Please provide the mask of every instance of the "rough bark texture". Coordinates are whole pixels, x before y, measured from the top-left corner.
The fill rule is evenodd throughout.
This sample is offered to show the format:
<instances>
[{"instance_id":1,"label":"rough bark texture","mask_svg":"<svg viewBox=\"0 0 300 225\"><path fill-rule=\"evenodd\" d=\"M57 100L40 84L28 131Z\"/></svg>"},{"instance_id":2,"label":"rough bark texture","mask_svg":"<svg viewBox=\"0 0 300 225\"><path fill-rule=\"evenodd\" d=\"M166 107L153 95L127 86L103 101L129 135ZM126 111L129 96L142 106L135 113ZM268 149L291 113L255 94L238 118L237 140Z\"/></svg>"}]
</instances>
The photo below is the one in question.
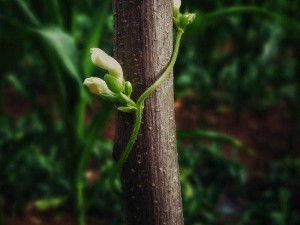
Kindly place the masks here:
<instances>
[{"instance_id":1,"label":"rough bark texture","mask_svg":"<svg viewBox=\"0 0 300 225\"><path fill-rule=\"evenodd\" d=\"M122 175L121 173L127 220L128 225L183 225L182 203L179 180L178 159L176 145L174 111L173 77L172 75L146 100L141 129L133 149L123 167ZM134 88L133 99L136 100L144 90L152 84L160 75L169 62L172 53L173 43L172 6L171 0L113 0L114 20L114 53L116 58L122 65L125 78L133 83ZM117 126L114 149L114 156L119 159L121 151L125 148L132 130L133 117L128 114L117 112Z\"/></svg>"}]
</instances>

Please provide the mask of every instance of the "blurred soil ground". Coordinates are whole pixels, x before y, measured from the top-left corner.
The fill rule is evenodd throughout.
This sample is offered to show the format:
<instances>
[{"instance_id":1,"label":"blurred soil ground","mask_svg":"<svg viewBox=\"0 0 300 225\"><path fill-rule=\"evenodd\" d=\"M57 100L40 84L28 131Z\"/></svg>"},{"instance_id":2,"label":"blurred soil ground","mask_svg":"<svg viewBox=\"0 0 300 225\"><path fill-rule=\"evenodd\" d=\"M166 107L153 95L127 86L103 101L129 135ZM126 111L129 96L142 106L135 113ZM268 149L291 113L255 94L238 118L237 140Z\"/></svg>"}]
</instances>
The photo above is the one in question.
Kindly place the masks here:
<instances>
[{"instance_id":1,"label":"blurred soil ground","mask_svg":"<svg viewBox=\"0 0 300 225\"><path fill-rule=\"evenodd\" d=\"M64 214L56 213L49 213L49 212L44 214L40 213L28 212L27 214L23 215L15 215L7 217L4 220L4 225L74 225L75 221L74 217L70 216L69 214L63 213ZM86 225L107 225L110 224L106 221L102 221L98 219L96 219L88 218L87 223Z\"/></svg>"}]
</instances>

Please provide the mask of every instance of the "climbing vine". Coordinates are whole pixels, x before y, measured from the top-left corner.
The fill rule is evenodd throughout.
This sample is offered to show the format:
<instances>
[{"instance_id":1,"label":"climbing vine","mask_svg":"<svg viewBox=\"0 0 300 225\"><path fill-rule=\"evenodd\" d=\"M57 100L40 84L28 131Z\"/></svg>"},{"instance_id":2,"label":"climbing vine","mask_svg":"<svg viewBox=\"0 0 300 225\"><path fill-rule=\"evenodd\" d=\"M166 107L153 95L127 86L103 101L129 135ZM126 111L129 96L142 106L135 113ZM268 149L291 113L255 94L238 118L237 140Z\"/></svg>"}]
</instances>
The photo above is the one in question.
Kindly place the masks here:
<instances>
[{"instance_id":1,"label":"climbing vine","mask_svg":"<svg viewBox=\"0 0 300 225\"><path fill-rule=\"evenodd\" d=\"M144 104L145 101L153 92L168 76L171 72L173 68L177 58L180 46L181 38L187 25L191 24L195 18L195 14L191 13L180 13L181 0L173 0L173 20L176 31L175 45L171 59L167 67L158 79L149 87L141 95L135 103L131 98L131 94L133 90L132 84L128 81L125 81L122 69L119 63L100 49L96 48L91 48L91 58L93 63L97 66L108 71L103 80L97 77L92 77L88 78L84 81L84 85L86 85L92 93L98 95L105 100L117 104L119 110L126 113L133 113L135 117L133 129L129 140L115 168L112 173L111 180L113 182L117 174L122 168L123 165L130 153L138 135L141 124L143 112Z\"/></svg>"}]
</instances>

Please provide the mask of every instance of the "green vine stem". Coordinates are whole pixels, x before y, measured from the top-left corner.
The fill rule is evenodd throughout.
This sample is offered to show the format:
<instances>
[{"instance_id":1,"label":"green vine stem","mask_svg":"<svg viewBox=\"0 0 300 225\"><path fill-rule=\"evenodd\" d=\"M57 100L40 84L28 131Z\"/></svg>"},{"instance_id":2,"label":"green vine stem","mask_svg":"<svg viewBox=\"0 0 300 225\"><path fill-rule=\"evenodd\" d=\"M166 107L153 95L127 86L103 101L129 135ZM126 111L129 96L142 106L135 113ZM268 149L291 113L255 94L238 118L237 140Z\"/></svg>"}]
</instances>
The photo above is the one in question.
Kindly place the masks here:
<instances>
[{"instance_id":1,"label":"green vine stem","mask_svg":"<svg viewBox=\"0 0 300 225\"><path fill-rule=\"evenodd\" d=\"M155 82L148 88L146 90L139 98L137 101L136 106L137 109L135 113L135 119L132 133L124 151L123 151L119 160L117 163L117 166L113 169L111 179L111 185L115 188L114 182L117 175L119 171L121 171L122 167L130 153L137 138L137 136L139 132L142 120L142 116L144 107L144 102L153 92L168 76L171 72L173 68L177 58L179 50L182 34L184 33L183 29L178 28L177 31L176 39L174 49L171 60L170 61L166 69L165 70L156 82Z\"/></svg>"},{"instance_id":2,"label":"green vine stem","mask_svg":"<svg viewBox=\"0 0 300 225\"><path fill-rule=\"evenodd\" d=\"M123 165L131 151L136 139L140 129L142 118L143 110L144 106L143 102L137 107L137 111L135 113L135 118L133 130L129 140L123 153L122 153L120 158L117 164L117 172L120 171Z\"/></svg>"},{"instance_id":3,"label":"green vine stem","mask_svg":"<svg viewBox=\"0 0 300 225\"><path fill-rule=\"evenodd\" d=\"M184 33L183 29L178 28L176 38L173 54L171 60L166 69L157 81L150 86L139 98L137 101L137 106L139 107L140 104L143 104L147 97L149 97L152 92L164 81L171 72L173 68L177 58L179 50L182 34Z\"/></svg>"}]
</instances>

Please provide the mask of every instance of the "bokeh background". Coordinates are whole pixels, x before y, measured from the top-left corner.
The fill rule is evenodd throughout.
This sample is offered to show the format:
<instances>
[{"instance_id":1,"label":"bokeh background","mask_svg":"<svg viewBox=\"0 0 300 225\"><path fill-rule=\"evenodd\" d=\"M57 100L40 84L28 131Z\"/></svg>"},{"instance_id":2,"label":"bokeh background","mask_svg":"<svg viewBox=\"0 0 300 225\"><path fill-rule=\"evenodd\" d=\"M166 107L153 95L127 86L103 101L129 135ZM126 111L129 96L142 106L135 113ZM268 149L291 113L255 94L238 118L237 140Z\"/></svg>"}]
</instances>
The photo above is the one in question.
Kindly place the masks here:
<instances>
[{"instance_id":1,"label":"bokeh background","mask_svg":"<svg viewBox=\"0 0 300 225\"><path fill-rule=\"evenodd\" d=\"M274 0L186 0L181 7L197 14L197 19L187 30L184 36L179 58L175 67L175 103L178 146L185 221L185 225L300 225L300 161L299 157L300 137L300 78L299 74L300 38L300 1ZM102 77L104 72L97 69L91 64L89 48L97 46L112 54L113 19L110 0L62 0L1 0L0 5L0 175L0 225L75 224L78 200L83 192L84 213L88 224L124 224L124 211L120 197L112 190L108 182L109 174L114 164L111 156L114 131L114 107L90 95L82 85L84 78L92 75Z\"/></svg>"}]
</instances>

